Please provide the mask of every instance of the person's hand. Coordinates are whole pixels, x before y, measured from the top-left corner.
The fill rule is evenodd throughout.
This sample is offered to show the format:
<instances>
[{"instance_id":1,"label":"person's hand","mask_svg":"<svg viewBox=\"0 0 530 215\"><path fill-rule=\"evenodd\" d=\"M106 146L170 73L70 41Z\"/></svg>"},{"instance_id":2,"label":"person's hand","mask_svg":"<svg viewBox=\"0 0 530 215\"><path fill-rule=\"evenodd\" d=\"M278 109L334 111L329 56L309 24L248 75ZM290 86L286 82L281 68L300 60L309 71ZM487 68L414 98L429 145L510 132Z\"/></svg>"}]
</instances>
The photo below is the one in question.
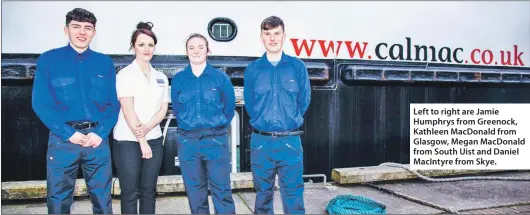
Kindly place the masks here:
<instances>
[{"instance_id":1,"label":"person's hand","mask_svg":"<svg viewBox=\"0 0 530 215\"><path fill-rule=\"evenodd\" d=\"M152 158L152 151L148 143L144 142L140 142L140 146L142 154L142 158L148 159Z\"/></svg>"},{"instance_id":2,"label":"person's hand","mask_svg":"<svg viewBox=\"0 0 530 215\"><path fill-rule=\"evenodd\" d=\"M72 136L68 139L71 143L80 145L84 147L84 143L85 144L87 143L89 139L88 136L76 131Z\"/></svg>"},{"instance_id":3,"label":"person's hand","mask_svg":"<svg viewBox=\"0 0 530 215\"><path fill-rule=\"evenodd\" d=\"M85 147L93 146L91 147L95 148L98 147L101 143L102 142L102 138L98 135L95 133L92 132L87 135L88 137L88 141Z\"/></svg>"},{"instance_id":4,"label":"person's hand","mask_svg":"<svg viewBox=\"0 0 530 215\"><path fill-rule=\"evenodd\" d=\"M138 138L144 137L151 129L149 126L143 123L136 125L134 132L134 135Z\"/></svg>"}]
</instances>

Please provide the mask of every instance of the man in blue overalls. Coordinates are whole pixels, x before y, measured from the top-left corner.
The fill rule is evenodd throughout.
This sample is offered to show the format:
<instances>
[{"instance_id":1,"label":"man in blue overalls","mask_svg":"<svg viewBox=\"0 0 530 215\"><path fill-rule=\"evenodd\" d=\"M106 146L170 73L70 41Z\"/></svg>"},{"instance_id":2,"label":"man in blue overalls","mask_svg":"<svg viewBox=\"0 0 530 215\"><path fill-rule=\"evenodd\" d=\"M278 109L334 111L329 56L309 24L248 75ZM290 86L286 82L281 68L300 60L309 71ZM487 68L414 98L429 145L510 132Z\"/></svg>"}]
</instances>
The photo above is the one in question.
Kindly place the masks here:
<instances>
[{"instance_id":1,"label":"man in blue overalls","mask_svg":"<svg viewBox=\"0 0 530 215\"><path fill-rule=\"evenodd\" d=\"M69 45L44 52L38 59L34 82L32 97L32 105L35 112L41 120L50 130L47 154L47 199L48 213L53 214L62 213L70 213L70 207L73 201L73 193L79 165L81 166L93 207L93 213L99 213L112 214L111 196L112 164L110 153L108 136L117 121L120 107L117 98L115 82L116 74L113 62L110 57L94 51L88 47L95 33L96 18L92 13L84 9L76 8L66 15L65 33L69 38Z\"/></svg>"},{"instance_id":2,"label":"man in blue overalls","mask_svg":"<svg viewBox=\"0 0 530 215\"><path fill-rule=\"evenodd\" d=\"M244 74L244 99L246 111L250 117L250 123L253 128L253 133L251 137L251 157L254 185L257 192L254 213L259 214L273 214L273 200L275 176L278 173L284 213L289 214L305 214L303 195L304 190L303 177L303 152L300 135L303 132L299 130L303 123L303 117L310 103L311 92L308 72L305 65L301 60L283 53L282 46L285 39L285 29L282 19L272 16L263 21L261 25L261 39L266 49L266 53L260 58L248 65Z\"/></svg>"}]
</instances>

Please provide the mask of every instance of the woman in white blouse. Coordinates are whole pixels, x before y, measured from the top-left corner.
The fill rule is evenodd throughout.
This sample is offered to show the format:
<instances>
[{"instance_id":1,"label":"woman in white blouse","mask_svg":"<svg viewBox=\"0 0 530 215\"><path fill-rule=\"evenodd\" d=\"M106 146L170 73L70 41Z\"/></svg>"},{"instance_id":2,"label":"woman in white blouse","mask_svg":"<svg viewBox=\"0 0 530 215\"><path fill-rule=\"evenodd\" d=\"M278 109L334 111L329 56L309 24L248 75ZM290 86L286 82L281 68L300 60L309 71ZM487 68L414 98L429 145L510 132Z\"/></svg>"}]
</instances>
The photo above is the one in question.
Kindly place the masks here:
<instances>
[{"instance_id":1,"label":"woman in white blouse","mask_svg":"<svg viewBox=\"0 0 530 215\"><path fill-rule=\"evenodd\" d=\"M155 214L156 185L163 157L163 136L160 127L160 123L166 115L169 100L168 91L168 79L165 74L154 69L150 63L158 40L152 30L153 24L140 22L131 37L131 47L135 54L135 60L119 72L116 79L117 93L121 106L118 121L113 132L114 139L113 154L121 190L121 214L137 214L137 203L140 199L140 214Z\"/></svg>"}]
</instances>

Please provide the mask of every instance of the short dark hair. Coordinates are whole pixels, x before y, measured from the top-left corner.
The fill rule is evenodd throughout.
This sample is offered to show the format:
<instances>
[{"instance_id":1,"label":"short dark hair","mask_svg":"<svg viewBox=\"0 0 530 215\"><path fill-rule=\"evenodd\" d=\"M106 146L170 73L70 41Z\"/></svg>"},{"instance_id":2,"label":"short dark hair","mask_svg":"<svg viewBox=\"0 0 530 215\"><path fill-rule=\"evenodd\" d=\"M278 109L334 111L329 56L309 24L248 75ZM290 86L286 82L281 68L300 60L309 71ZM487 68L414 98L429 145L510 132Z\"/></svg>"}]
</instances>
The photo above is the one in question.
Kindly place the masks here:
<instances>
[{"instance_id":1,"label":"short dark hair","mask_svg":"<svg viewBox=\"0 0 530 215\"><path fill-rule=\"evenodd\" d=\"M80 8L76 8L71 11L67 13L66 18L66 25L68 25L73 19L73 21L82 22L88 22L94 25L95 28L97 20L93 13L87 10Z\"/></svg>"},{"instance_id":2,"label":"short dark hair","mask_svg":"<svg viewBox=\"0 0 530 215\"><path fill-rule=\"evenodd\" d=\"M138 36L141 34L144 34L151 37L154 41L155 46L157 43L157 38L152 29L154 27L153 23L149 22L141 22L139 23L138 23L136 28L137 28L133 33L131 37L130 49L132 49L133 48Z\"/></svg>"},{"instance_id":3,"label":"short dark hair","mask_svg":"<svg viewBox=\"0 0 530 215\"><path fill-rule=\"evenodd\" d=\"M194 33L190 35L186 41L186 49L185 49L186 51L188 47L187 47L189 40L191 40L193 38L200 38L204 40L207 48L207 52L210 52L209 45L207 38L201 34L197 33Z\"/></svg>"},{"instance_id":4,"label":"short dark hair","mask_svg":"<svg viewBox=\"0 0 530 215\"><path fill-rule=\"evenodd\" d=\"M281 26L283 31L285 32L285 28L284 23L282 19L276 16L270 16L262 21L261 26L261 30L267 30Z\"/></svg>"}]
</instances>

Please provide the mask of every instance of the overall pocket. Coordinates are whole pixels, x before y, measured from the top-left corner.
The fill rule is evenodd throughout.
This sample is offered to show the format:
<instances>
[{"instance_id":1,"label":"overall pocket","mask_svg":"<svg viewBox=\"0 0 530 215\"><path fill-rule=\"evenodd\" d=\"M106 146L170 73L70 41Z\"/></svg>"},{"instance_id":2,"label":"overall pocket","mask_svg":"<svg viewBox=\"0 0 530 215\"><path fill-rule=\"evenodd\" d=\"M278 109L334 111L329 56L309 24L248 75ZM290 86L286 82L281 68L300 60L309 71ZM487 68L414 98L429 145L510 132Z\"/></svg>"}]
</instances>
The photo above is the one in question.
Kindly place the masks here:
<instances>
[{"instance_id":1,"label":"overall pocket","mask_svg":"<svg viewBox=\"0 0 530 215\"><path fill-rule=\"evenodd\" d=\"M299 89L299 87L298 83L294 77L286 76L282 76L281 81L281 85L285 95L286 95L286 99L283 102L294 110L296 110L297 105L297 101Z\"/></svg>"},{"instance_id":2,"label":"overall pocket","mask_svg":"<svg viewBox=\"0 0 530 215\"><path fill-rule=\"evenodd\" d=\"M285 151L285 159L288 161L293 162L297 162L302 160L303 158L303 149L300 138L299 136L290 136L280 141L285 148L284 153Z\"/></svg>"},{"instance_id":3,"label":"overall pocket","mask_svg":"<svg viewBox=\"0 0 530 215\"><path fill-rule=\"evenodd\" d=\"M207 109L210 116L214 115L220 112L222 112L223 104L221 100L220 89L218 88L208 87L210 88L203 89L203 92L204 98L206 102Z\"/></svg>"},{"instance_id":4,"label":"overall pocket","mask_svg":"<svg viewBox=\"0 0 530 215\"><path fill-rule=\"evenodd\" d=\"M56 99L62 102L66 101L70 101L76 97L75 90L76 83L76 79L72 77L56 77L51 80L51 83L56 96Z\"/></svg>"},{"instance_id":5,"label":"overall pocket","mask_svg":"<svg viewBox=\"0 0 530 215\"><path fill-rule=\"evenodd\" d=\"M256 83L255 87L254 92L259 95L264 94L270 91L271 91L272 87L270 82L261 80L257 80Z\"/></svg>"},{"instance_id":6,"label":"overall pocket","mask_svg":"<svg viewBox=\"0 0 530 215\"><path fill-rule=\"evenodd\" d=\"M106 77L102 75L99 74L92 76L89 78L90 86L90 90L89 95L92 100L93 101L97 103L106 103L108 100L109 90L112 90L107 87L108 80L107 77ZM116 89L111 89L114 90Z\"/></svg>"},{"instance_id":7,"label":"overall pocket","mask_svg":"<svg viewBox=\"0 0 530 215\"><path fill-rule=\"evenodd\" d=\"M192 93L188 92L181 92L177 95L176 102L177 102L179 107L177 107L178 111L178 116L181 118L186 118L189 116L192 109L191 107L190 109L190 103L192 95Z\"/></svg>"}]
</instances>

